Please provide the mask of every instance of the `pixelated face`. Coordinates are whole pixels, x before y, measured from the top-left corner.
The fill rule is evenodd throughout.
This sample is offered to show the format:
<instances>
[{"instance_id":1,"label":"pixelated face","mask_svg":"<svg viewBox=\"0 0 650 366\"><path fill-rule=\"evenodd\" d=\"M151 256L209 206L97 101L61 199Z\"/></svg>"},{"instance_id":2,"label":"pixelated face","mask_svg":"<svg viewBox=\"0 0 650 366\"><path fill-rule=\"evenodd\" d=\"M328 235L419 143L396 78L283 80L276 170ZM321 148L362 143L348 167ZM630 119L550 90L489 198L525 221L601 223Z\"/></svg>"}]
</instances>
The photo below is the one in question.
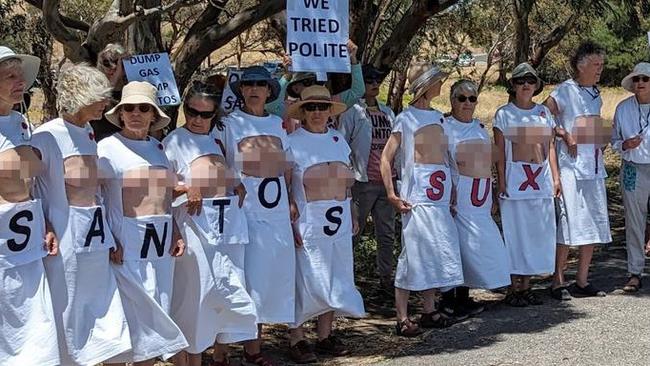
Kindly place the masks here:
<instances>
[{"instance_id":1,"label":"pixelated face","mask_svg":"<svg viewBox=\"0 0 650 366\"><path fill-rule=\"evenodd\" d=\"M552 134L552 130L548 126L542 125L532 125L528 126L521 126L511 127L504 131L504 136L510 140L518 144L525 145L544 144L550 141Z\"/></svg>"},{"instance_id":2,"label":"pixelated face","mask_svg":"<svg viewBox=\"0 0 650 366\"><path fill-rule=\"evenodd\" d=\"M217 106L215 106L214 102L206 98L194 97L185 102L183 109L186 122L185 127L192 132L198 134L207 134L210 130L212 120L216 114L217 110Z\"/></svg>"},{"instance_id":3,"label":"pixelated face","mask_svg":"<svg viewBox=\"0 0 650 366\"><path fill-rule=\"evenodd\" d=\"M490 141L480 140L468 140L461 143L456 146L456 152L455 157L459 172L462 175L477 178L486 178L491 176L493 162L496 161L496 151Z\"/></svg>"},{"instance_id":4,"label":"pixelated face","mask_svg":"<svg viewBox=\"0 0 650 366\"><path fill-rule=\"evenodd\" d=\"M126 216L133 217L144 215L164 214L169 212L172 196L172 189L176 186L177 182L175 175L169 170L161 167L142 167L144 168L133 169L128 171L123 174L123 178L122 200L124 213Z\"/></svg>"},{"instance_id":5,"label":"pixelated face","mask_svg":"<svg viewBox=\"0 0 650 366\"><path fill-rule=\"evenodd\" d=\"M97 187L98 181L97 157L89 155L82 155L80 156L72 156L65 159L64 164L64 172L65 184L74 187Z\"/></svg>"},{"instance_id":6,"label":"pixelated face","mask_svg":"<svg viewBox=\"0 0 650 366\"><path fill-rule=\"evenodd\" d=\"M347 190L351 187L354 182L354 175L350 167L340 162L329 162L315 165L308 168L303 175L303 183L305 190L307 201L324 200L332 199L341 200L345 199Z\"/></svg>"},{"instance_id":7,"label":"pixelated face","mask_svg":"<svg viewBox=\"0 0 650 366\"><path fill-rule=\"evenodd\" d=\"M448 145L447 138L444 134L442 126L437 124L431 124L418 129L415 135L415 162L422 164L443 164L445 160L445 156L447 151Z\"/></svg>"},{"instance_id":8,"label":"pixelated face","mask_svg":"<svg viewBox=\"0 0 650 366\"><path fill-rule=\"evenodd\" d=\"M590 116L581 116L576 118L573 129L571 133L578 144L607 144L611 138L611 132L613 127L611 122L602 118L599 116L592 115Z\"/></svg>"},{"instance_id":9,"label":"pixelated face","mask_svg":"<svg viewBox=\"0 0 650 366\"><path fill-rule=\"evenodd\" d=\"M271 90L269 85L267 81L241 81L241 93L244 98L244 104L250 106L260 106L265 104L267 99L271 94Z\"/></svg>"},{"instance_id":10,"label":"pixelated face","mask_svg":"<svg viewBox=\"0 0 650 366\"><path fill-rule=\"evenodd\" d=\"M604 55L593 54L587 56L580 61L577 66L579 74L591 80L593 80L594 84L598 82L602 73L604 66Z\"/></svg>"},{"instance_id":11,"label":"pixelated face","mask_svg":"<svg viewBox=\"0 0 650 366\"><path fill-rule=\"evenodd\" d=\"M241 140L239 144L239 155L237 164L241 164L242 170L246 175L258 177L277 177L284 173L287 167L287 158L282 146L281 140L274 136L253 136Z\"/></svg>"},{"instance_id":12,"label":"pixelated face","mask_svg":"<svg viewBox=\"0 0 650 366\"><path fill-rule=\"evenodd\" d=\"M23 71L20 63L9 61L11 62L6 62L0 63L0 101L11 105L19 103L23 100L23 94L26 87L26 83Z\"/></svg>"},{"instance_id":13,"label":"pixelated face","mask_svg":"<svg viewBox=\"0 0 650 366\"><path fill-rule=\"evenodd\" d=\"M20 146L18 147L0 152L0 178L17 181L32 178L40 175L43 170L43 165L30 146Z\"/></svg>"},{"instance_id":14,"label":"pixelated face","mask_svg":"<svg viewBox=\"0 0 650 366\"><path fill-rule=\"evenodd\" d=\"M154 107L148 104L125 104L120 107L120 117L123 124L123 128L134 132L140 134L148 132L151 124L152 124L155 118L156 114Z\"/></svg>"}]
</instances>

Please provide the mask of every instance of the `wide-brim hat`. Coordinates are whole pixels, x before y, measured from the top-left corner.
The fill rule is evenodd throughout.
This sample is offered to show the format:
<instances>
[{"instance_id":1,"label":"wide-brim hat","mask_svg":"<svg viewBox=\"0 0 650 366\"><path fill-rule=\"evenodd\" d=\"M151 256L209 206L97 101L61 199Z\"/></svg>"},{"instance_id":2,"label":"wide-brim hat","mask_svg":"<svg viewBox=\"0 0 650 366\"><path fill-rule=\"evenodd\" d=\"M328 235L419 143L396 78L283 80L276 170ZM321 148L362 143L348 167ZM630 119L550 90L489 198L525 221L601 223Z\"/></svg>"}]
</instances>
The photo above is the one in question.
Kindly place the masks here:
<instances>
[{"instance_id":1,"label":"wide-brim hat","mask_svg":"<svg viewBox=\"0 0 650 366\"><path fill-rule=\"evenodd\" d=\"M309 72L299 72L292 75L291 81L287 84L286 88L286 92L290 97L298 99L301 96L293 91L293 86L306 80L312 79L316 82L317 76L315 73Z\"/></svg>"},{"instance_id":2,"label":"wide-brim hat","mask_svg":"<svg viewBox=\"0 0 650 366\"><path fill-rule=\"evenodd\" d=\"M439 82L443 82L447 78L449 74L440 69L437 65L426 63L424 64L418 64L411 66L408 72L409 91L413 96L411 103L413 103L419 99L423 95L434 85Z\"/></svg>"},{"instance_id":3,"label":"wide-brim hat","mask_svg":"<svg viewBox=\"0 0 650 366\"><path fill-rule=\"evenodd\" d=\"M280 90L279 82L275 80L267 69L261 66L252 66L244 69L244 70L240 78L236 81L230 83L230 88L237 97L243 100L244 98L241 92L241 83L245 81L266 81L270 87L271 95L267 98L266 103L272 102L279 96Z\"/></svg>"},{"instance_id":4,"label":"wide-brim hat","mask_svg":"<svg viewBox=\"0 0 650 366\"><path fill-rule=\"evenodd\" d=\"M120 124L119 115L120 106L127 104L148 104L155 108L157 112L158 118L150 127L150 131L157 131L167 126L171 120L160 108L156 102L156 95L157 89L151 83L144 81L131 81L124 86L122 90L122 97L118 104L106 113L105 116L108 121L121 128L124 127Z\"/></svg>"},{"instance_id":5,"label":"wide-brim hat","mask_svg":"<svg viewBox=\"0 0 650 366\"><path fill-rule=\"evenodd\" d=\"M524 62L516 66L512 73L511 77L508 80L508 87L507 92L511 95L515 95L513 80L523 78L527 76L531 76L537 79L537 87L533 95L534 96L540 94L544 87L545 83L538 75L535 69L529 64Z\"/></svg>"},{"instance_id":6,"label":"wide-brim hat","mask_svg":"<svg viewBox=\"0 0 650 366\"><path fill-rule=\"evenodd\" d=\"M348 107L343 103L332 101L330 92L325 86L315 85L306 88L301 92L300 100L293 103L288 107L287 112L288 117L301 120L304 116L303 113L302 106L309 103L321 103L330 104L330 110L331 116L334 116L343 113Z\"/></svg>"},{"instance_id":7,"label":"wide-brim hat","mask_svg":"<svg viewBox=\"0 0 650 366\"><path fill-rule=\"evenodd\" d=\"M34 83L37 77L41 60L36 56L21 54L16 54L13 50L9 48L4 46L0 46L0 62L11 59L17 59L21 60L21 64L24 78L26 82L25 91L27 91Z\"/></svg>"},{"instance_id":8,"label":"wide-brim hat","mask_svg":"<svg viewBox=\"0 0 650 366\"><path fill-rule=\"evenodd\" d=\"M646 76L650 77L650 63L644 62L636 64L632 72L623 78L621 85L624 89L630 92L634 93L633 87L633 83L632 78L636 76Z\"/></svg>"},{"instance_id":9,"label":"wide-brim hat","mask_svg":"<svg viewBox=\"0 0 650 366\"><path fill-rule=\"evenodd\" d=\"M380 82L384 80L387 75L388 75L389 71L384 71L377 68L370 64L365 64L363 65L362 66L362 73L364 81L369 79L373 79L381 81Z\"/></svg>"}]
</instances>

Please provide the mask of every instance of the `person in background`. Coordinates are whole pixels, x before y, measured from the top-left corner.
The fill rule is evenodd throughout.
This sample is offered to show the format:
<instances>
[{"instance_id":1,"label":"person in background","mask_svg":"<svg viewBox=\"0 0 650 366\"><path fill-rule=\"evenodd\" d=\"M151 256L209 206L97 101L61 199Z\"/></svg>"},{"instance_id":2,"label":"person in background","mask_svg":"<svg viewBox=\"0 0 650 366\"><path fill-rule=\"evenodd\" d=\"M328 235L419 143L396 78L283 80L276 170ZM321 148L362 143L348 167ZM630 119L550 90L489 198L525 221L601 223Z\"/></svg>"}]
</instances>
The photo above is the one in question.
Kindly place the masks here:
<instances>
[{"instance_id":1,"label":"person in background","mask_svg":"<svg viewBox=\"0 0 650 366\"><path fill-rule=\"evenodd\" d=\"M620 171L621 184L625 215L625 229L629 278L622 290L629 293L637 292L642 286L641 278L645 267L645 255L648 251L648 246L644 235L648 217L648 207L650 203L650 63L642 62L635 66L633 71L622 80L621 84L624 89L635 94L620 102L617 106L614 118L614 128L612 132L612 147L622 155L622 165Z\"/></svg>"},{"instance_id":2,"label":"person in background","mask_svg":"<svg viewBox=\"0 0 650 366\"><path fill-rule=\"evenodd\" d=\"M394 264L393 253L395 242L395 210L389 201L383 182L380 169L381 154L391 133L394 124L395 116L391 109L378 101L379 88L386 74L378 70L371 65L363 65L363 78L366 90L364 96L340 116L338 129L343 135L352 150L352 165L354 170L355 182L352 188L352 196L353 204L359 215L359 232L354 239L357 244L366 225L368 215L372 214L375 238L377 244L376 259L376 266L379 279L379 293L386 298L394 296L393 277L393 268ZM391 174L392 179L396 181L396 169L392 169Z\"/></svg>"},{"instance_id":3,"label":"person in background","mask_svg":"<svg viewBox=\"0 0 650 366\"><path fill-rule=\"evenodd\" d=\"M127 82L124 70L122 59L129 56L124 47L119 44L113 43L109 43L98 55L96 67L107 77L112 87L111 98L106 110L107 111L114 107L121 98L122 89ZM95 134L97 142L102 140L102 139L111 135L121 130L104 118L90 122Z\"/></svg>"},{"instance_id":4,"label":"person in background","mask_svg":"<svg viewBox=\"0 0 650 366\"><path fill-rule=\"evenodd\" d=\"M612 242L608 213L605 183L606 172L604 162L603 151L611 137L611 129L601 117L602 100L597 85L603 69L605 52L601 46L591 42L585 42L578 47L570 62L574 73L574 77L560 84L544 102L556 119L557 148L562 190L562 197L558 200L559 214L557 235L556 268L551 290L559 289L562 294L561 299L568 300L570 296L581 297L606 296L604 292L589 282L588 276L594 248L598 243L608 243ZM568 288L564 277L570 246L578 246L579 256L576 282Z\"/></svg>"},{"instance_id":5,"label":"person in background","mask_svg":"<svg viewBox=\"0 0 650 366\"><path fill-rule=\"evenodd\" d=\"M270 113L283 118L283 125L287 132L291 133L300 125L300 121L289 118L286 114L288 108L294 101L299 100L302 90L307 87L314 85L325 85L326 81L318 81L315 73L307 72L300 72L292 74L290 78L285 75L279 80L280 90L278 98L265 106L265 109ZM348 107L353 105L363 96L365 91L361 66L358 62L357 57L358 46L349 39L347 46L351 65L351 88L333 96L333 100L344 103ZM286 71L291 64L291 60L288 56L284 56L283 63ZM334 125L333 121L329 121L331 125Z\"/></svg>"},{"instance_id":6,"label":"person in background","mask_svg":"<svg viewBox=\"0 0 650 366\"><path fill-rule=\"evenodd\" d=\"M509 254L510 264L509 269L512 279L512 284L505 301L508 305L519 307L542 304L541 298L530 289L530 276L535 275L552 273L554 268L555 238L556 227L554 197L560 197L561 187L555 147L554 121L548 107L533 102L533 96L542 92L544 84L533 67L526 63L522 63L515 68L509 81L508 92L511 96L511 102L499 108L495 115L493 129L497 151L497 168L499 200L504 240ZM563 295L556 290L551 295L557 297Z\"/></svg>"},{"instance_id":7,"label":"person in background","mask_svg":"<svg viewBox=\"0 0 650 366\"><path fill-rule=\"evenodd\" d=\"M438 95L446 75L436 65L413 65L409 73L408 78L413 99L410 106L397 116L394 126L381 158L381 172L389 201L402 216L403 227L402 238L402 250L397 265L395 279L395 302L397 315L396 334L400 336L413 337L421 333L421 328L442 328L452 325L454 321L436 308L435 298L437 289L458 286L464 283L457 227L450 211L452 185L446 138L443 128L444 115L430 106L432 99ZM410 291L421 291L424 301L423 312L417 325L408 318L408 302ZM399 151L402 183L398 195L395 190L392 174L393 160Z\"/></svg>"},{"instance_id":8,"label":"person in background","mask_svg":"<svg viewBox=\"0 0 650 366\"><path fill-rule=\"evenodd\" d=\"M464 285L443 292L440 307L448 316L452 316L459 320L465 317L479 314L485 309L484 305L469 297L470 288L494 289L510 285L508 254L499 230L491 215L496 207L493 203L492 176L493 159L491 139L483 124L473 117L478 100L478 87L473 81L462 79L452 85L450 93L451 115L447 117L443 125L449 144L451 173L454 189L452 196L452 211L458 230L464 278Z\"/></svg>"}]
</instances>

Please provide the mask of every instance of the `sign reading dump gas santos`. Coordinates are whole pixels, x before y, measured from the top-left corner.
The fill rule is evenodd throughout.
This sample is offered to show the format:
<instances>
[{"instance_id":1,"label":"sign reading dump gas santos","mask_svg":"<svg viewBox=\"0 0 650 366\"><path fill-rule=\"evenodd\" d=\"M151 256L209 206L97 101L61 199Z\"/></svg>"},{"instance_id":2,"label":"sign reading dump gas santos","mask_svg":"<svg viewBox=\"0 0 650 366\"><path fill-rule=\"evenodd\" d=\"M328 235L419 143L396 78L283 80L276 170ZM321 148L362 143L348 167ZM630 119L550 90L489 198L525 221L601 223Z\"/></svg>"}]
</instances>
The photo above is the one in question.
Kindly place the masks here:
<instances>
[{"instance_id":1,"label":"sign reading dump gas santos","mask_svg":"<svg viewBox=\"0 0 650 366\"><path fill-rule=\"evenodd\" d=\"M159 105L180 105L180 96L169 57L167 53L155 53L151 54L136 55L123 59L123 63L126 75L128 81L147 81L157 88L157 97Z\"/></svg>"},{"instance_id":2,"label":"sign reading dump gas santos","mask_svg":"<svg viewBox=\"0 0 650 366\"><path fill-rule=\"evenodd\" d=\"M287 0L287 42L286 49L292 61L292 71L331 72L350 73L350 64L347 46L349 35L349 5L348 0Z\"/></svg>"}]
</instances>

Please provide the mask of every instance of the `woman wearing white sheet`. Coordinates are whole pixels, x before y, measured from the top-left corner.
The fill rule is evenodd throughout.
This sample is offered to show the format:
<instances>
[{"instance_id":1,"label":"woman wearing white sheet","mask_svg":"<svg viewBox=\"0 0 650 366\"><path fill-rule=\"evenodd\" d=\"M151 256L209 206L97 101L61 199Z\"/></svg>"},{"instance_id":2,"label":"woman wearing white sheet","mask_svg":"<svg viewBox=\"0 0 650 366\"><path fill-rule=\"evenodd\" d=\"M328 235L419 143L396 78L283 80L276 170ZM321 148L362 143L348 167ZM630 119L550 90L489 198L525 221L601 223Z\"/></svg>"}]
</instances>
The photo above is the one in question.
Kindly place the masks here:
<instances>
[{"instance_id":1,"label":"woman wearing white sheet","mask_svg":"<svg viewBox=\"0 0 650 366\"><path fill-rule=\"evenodd\" d=\"M45 220L40 200L31 197L32 180L41 174L43 169L36 152L32 146L32 127L23 115L11 110L14 105L23 101L24 91L35 81L41 59L33 56L16 54L9 48L0 45L0 278L11 280L2 282L0 290L0 360L5 365L12 366L35 365L52 366L60 364L56 325L53 312L50 291L42 260L45 255L57 255L57 241L52 228ZM34 351L34 345L38 345L38 352Z\"/></svg>"},{"instance_id":2,"label":"woman wearing white sheet","mask_svg":"<svg viewBox=\"0 0 650 366\"><path fill-rule=\"evenodd\" d=\"M169 316L173 282L174 258L183 254L184 244L171 215L172 191L175 185L175 175L163 150L162 144L147 134L151 131L157 131L165 127L170 120L159 108L155 102L156 88L149 83L133 81L124 86L121 101L106 114L106 119L123 130L102 140L98 145L100 172L104 180L102 190L108 212L108 221L116 240L116 248L111 254L132 342L132 350L112 358L108 363L119 363L134 362L138 365L153 365L155 357L162 356L166 358L182 350L188 345L181 331Z\"/></svg>"},{"instance_id":3,"label":"woman wearing white sheet","mask_svg":"<svg viewBox=\"0 0 650 366\"><path fill-rule=\"evenodd\" d=\"M497 110L494 120L494 133L498 156L497 168L501 216L504 240L509 253L512 282L511 290L506 298L506 303L513 306L520 307L531 305L539 305L543 302L536 293L531 291L529 281L531 275L548 274L553 272L554 260L555 207L553 198L560 196L561 190L555 147L554 121L547 107L533 102L532 98L543 90L543 83L534 69L526 63L522 63L513 70L508 91L511 96L511 102Z\"/></svg>"},{"instance_id":4,"label":"woman wearing white sheet","mask_svg":"<svg viewBox=\"0 0 650 366\"><path fill-rule=\"evenodd\" d=\"M356 317L363 317L365 313L362 299L354 283L352 239L353 229L358 227L351 209L350 190L353 180L353 173L350 166L350 149L342 134L335 130L327 127L328 119L341 113L347 108L344 104L332 101L328 89L323 86L311 86L302 91L300 100L291 105L288 110L288 116L302 121L302 127L289 135L288 141L293 162L290 189L295 202L291 209L299 212L299 220L293 225L296 238L296 319L290 331L290 353L294 362L302 363L316 361L304 337L303 323L313 317L318 317L318 340L315 346L316 352L339 356L345 354L347 350L341 341L331 333L334 315Z\"/></svg>"},{"instance_id":5,"label":"woman wearing white sheet","mask_svg":"<svg viewBox=\"0 0 650 366\"><path fill-rule=\"evenodd\" d=\"M61 72L57 82L57 106L61 117L45 123L35 130L33 140L42 157L45 173L36 180L36 192L43 201L46 216L53 226L60 240L60 256L46 259L45 265L50 285L57 324L62 365L84 365L100 363L131 348L129 333L114 272L107 259L114 240L106 222L106 209L102 206L97 170L97 147L90 121L100 119L110 96L111 86L105 75L95 68L81 64L68 67Z\"/></svg>"},{"instance_id":6,"label":"woman wearing white sheet","mask_svg":"<svg viewBox=\"0 0 650 366\"><path fill-rule=\"evenodd\" d=\"M496 289L510 284L508 254L499 230L491 215L493 206L492 173L493 159L491 139L483 124L473 116L478 100L478 87L473 81L462 79L452 85L450 95L451 113L443 125L449 144L452 180L454 184L454 193L452 201L452 208L455 213L454 217L458 230L464 278L464 285L443 293L441 305L454 311L447 315L474 315L483 311L484 306L469 297L469 288Z\"/></svg>"},{"instance_id":7,"label":"woman wearing white sheet","mask_svg":"<svg viewBox=\"0 0 650 366\"><path fill-rule=\"evenodd\" d=\"M171 311L171 316L183 332L190 346L173 358L175 366L201 366L201 353L214 343L213 366L228 365L227 357L228 343L254 339L257 335L257 321L255 305L245 289L244 264L245 247L248 242L248 230L245 215L241 208L245 193L243 186L234 180L233 174L227 166L213 126L218 114L220 99L215 88L196 80L189 88L184 98L183 107L186 123L169 134L163 141L165 152L180 181L175 190L178 197L172 210L176 221L187 246L185 254L176 260Z\"/></svg>"},{"instance_id":8,"label":"woman wearing white sheet","mask_svg":"<svg viewBox=\"0 0 650 366\"><path fill-rule=\"evenodd\" d=\"M293 323L295 319L295 253L289 208L289 199L285 178L288 168L286 151L288 147L286 133L282 127L282 119L264 112L264 104L278 97L279 85L265 68L258 66L246 68L238 81L230 84L233 92L245 101L241 109L231 113L224 119L226 156L227 165L234 169L247 191L244 208L248 222L249 243L245 250L245 273L247 289L255 304L259 321L258 339L246 342L244 346L244 359L248 364L269 365L272 361L261 353L262 323Z\"/></svg>"}]
</instances>

